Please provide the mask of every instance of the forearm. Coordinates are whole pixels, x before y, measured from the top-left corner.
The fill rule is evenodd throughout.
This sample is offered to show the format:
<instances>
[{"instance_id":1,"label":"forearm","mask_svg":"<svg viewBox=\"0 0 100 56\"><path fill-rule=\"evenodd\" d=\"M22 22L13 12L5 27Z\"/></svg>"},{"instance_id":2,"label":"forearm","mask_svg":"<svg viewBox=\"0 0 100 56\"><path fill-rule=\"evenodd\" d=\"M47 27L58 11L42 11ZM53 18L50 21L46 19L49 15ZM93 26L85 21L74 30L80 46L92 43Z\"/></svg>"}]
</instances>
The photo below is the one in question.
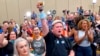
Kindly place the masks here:
<instances>
[{"instance_id":1,"label":"forearm","mask_svg":"<svg viewBox=\"0 0 100 56\"><path fill-rule=\"evenodd\" d=\"M88 30L87 32L86 30L86 35L88 39L89 42L93 42L93 34L92 30Z\"/></svg>"},{"instance_id":2,"label":"forearm","mask_svg":"<svg viewBox=\"0 0 100 56\"><path fill-rule=\"evenodd\" d=\"M46 18L46 13L43 12L45 11L41 11L39 16L42 24L42 32L44 37L49 31L49 30Z\"/></svg>"},{"instance_id":3,"label":"forearm","mask_svg":"<svg viewBox=\"0 0 100 56\"><path fill-rule=\"evenodd\" d=\"M71 50L68 56L75 56L75 52L72 50Z\"/></svg>"},{"instance_id":4,"label":"forearm","mask_svg":"<svg viewBox=\"0 0 100 56\"><path fill-rule=\"evenodd\" d=\"M77 44L80 44L85 38L85 36L84 36L80 38L78 36L74 38L77 38L75 40Z\"/></svg>"},{"instance_id":5,"label":"forearm","mask_svg":"<svg viewBox=\"0 0 100 56\"><path fill-rule=\"evenodd\" d=\"M71 29L68 31L68 35L69 37L73 35L75 34L73 33L77 32L73 29Z\"/></svg>"},{"instance_id":6,"label":"forearm","mask_svg":"<svg viewBox=\"0 0 100 56\"><path fill-rule=\"evenodd\" d=\"M74 38L76 43L79 44L84 40L86 35L82 36L84 37L79 38L78 33L76 30L74 33L75 38L74 36Z\"/></svg>"},{"instance_id":7,"label":"forearm","mask_svg":"<svg viewBox=\"0 0 100 56\"><path fill-rule=\"evenodd\" d=\"M45 19L40 20L42 21L42 30L43 36L47 35L48 31L49 33L49 28L47 24L47 20Z\"/></svg>"},{"instance_id":8,"label":"forearm","mask_svg":"<svg viewBox=\"0 0 100 56\"><path fill-rule=\"evenodd\" d=\"M77 43L79 44L83 41L85 37L80 38L82 39L78 39Z\"/></svg>"},{"instance_id":9,"label":"forearm","mask_svg":"<svg viewBox=\"0 0 100 56\"><path fill-rule=\"evenodd\" d=\"M88 40L91 42L93 42L93 34L88 34Z\"/></svg>"},{"instance_id":10,"label":"forearm","mask_svg":"<svg viewBox=\"0 0 100 56\"><path fill-rule=\"evenodd\" d=\"M72 36L73 33L71 32L72 31L68 32L68 35L69 37Z\"/></svg>"}]
</instances>

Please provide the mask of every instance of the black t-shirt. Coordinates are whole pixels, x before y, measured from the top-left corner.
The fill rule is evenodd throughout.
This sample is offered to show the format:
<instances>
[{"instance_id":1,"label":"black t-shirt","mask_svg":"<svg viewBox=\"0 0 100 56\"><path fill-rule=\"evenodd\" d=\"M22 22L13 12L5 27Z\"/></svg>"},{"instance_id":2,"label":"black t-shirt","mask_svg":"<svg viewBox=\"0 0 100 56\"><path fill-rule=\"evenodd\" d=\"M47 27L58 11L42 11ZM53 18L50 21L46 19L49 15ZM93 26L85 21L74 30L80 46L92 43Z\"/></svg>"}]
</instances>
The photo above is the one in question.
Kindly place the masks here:
<instances>
[{"instance_id":1,"label":"black t-shirt","mask_svg":"<svg viewBox=\"0 0 100 56\"><path fill-rule=\"evenodd\" d=\"M46 44L46 56L68 56L68 51L71 49L72 45L71 47L70 41L67 41L69 40L63 37L61 38L56 37L52 32L50 32L44 37Z\"/></svg>"},{"instance_id":2,"label":"black t-shirt","mask_svg":"<svg viewBox=\"0 0 100 56\"><path fill-rule=\"evenodd\" d=\"M8 42L8 43L5 47L1 48L0 49L0 56L13 56L13 44L10 42Z\"/></svg>"}]
</instances>

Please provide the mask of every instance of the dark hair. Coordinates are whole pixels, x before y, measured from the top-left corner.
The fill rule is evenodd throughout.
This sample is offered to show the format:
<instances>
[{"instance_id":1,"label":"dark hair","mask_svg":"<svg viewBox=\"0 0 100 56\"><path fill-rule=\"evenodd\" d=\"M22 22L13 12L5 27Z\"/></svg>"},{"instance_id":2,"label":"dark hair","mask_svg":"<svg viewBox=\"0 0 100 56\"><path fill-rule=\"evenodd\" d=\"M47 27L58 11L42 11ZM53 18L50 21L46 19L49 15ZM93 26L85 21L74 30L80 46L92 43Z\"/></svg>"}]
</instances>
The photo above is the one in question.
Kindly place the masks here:
<instances>
[{"instance_id":1,"label":"dark hair","mask_svg":"<svg viewBox=\"0 0 100 56\"><path fill-rule=\"evenodd\" d=\"M10 40L10 37L9 39L11 32L15 32L16 36L17 39L17 32L16 32L13 30L12 29L9 33L8 31L7 40Z\"/></svg>"},{"instance_id":2,"label":"dark hair","mask_svg":"<svg viewBox=\"0 0 100 56\"><path fill-rule=\"evenodd\" d=\"M9 25L9 22L7 21L3 21L3 24L8 23Z\"/></svg>"},{"instance_id":3,"label":"dark hair","mask_svg":"<svg viewBox=\"0 0 100 56\"><path fill-rule=\"evenodd\" d=\"M65 10L67 9L61 11L63 12L61 13L65 14L65 13L69 14L70 12L70 10Z\"/></svg>"},{"instance_id":4,"label":"dark hair","mask_svg":"<svg viewBox=\"0 0 100 56\"><path fill-rule=\"evenodd\" d=\"M1 24L0 26L0 30L2 28Z\"/></svg>"},{"instance_id":5,"label":"dark hair","mask_svg":"<svg viewBox=\"0 0 100 56\"><path fill-rule=\"evenodd\" d=\"M78 22L83 19L84 19L84 16L82 15L77 16L79 17L75 17L75 22L77 26L78 24Z\"/></svg>"},{"instance_id":6,"label":"dark hair","mask_svg":"<svg viewBox=\"0 0 100 56\"><path fill-rule=\"evenodd\" d=\"M19 32L18 37L21 37L22 33L22 25L20 25L20 34Z\"/></svg>"},{"instance_id":7,"label":"dark hair","mask_svg":"<svg viewBox=\"0 0 100 56\"><path fill-rule=\"evenodd\" d=\"M32 29L33 31L34 29L34 28L38 27L40 31L40 28L36 25L37 26L33 26Z\"/></svg>"},{"instance_id":8,"label":"dark hair","mask_svg":"<svg viewBox=\"0 0 100 56\"><path fill-rule=\"evenodd\" d=\"M67 10L67 14L71 13L70 12L70 10Z\"/></svg>"}]
</instances>

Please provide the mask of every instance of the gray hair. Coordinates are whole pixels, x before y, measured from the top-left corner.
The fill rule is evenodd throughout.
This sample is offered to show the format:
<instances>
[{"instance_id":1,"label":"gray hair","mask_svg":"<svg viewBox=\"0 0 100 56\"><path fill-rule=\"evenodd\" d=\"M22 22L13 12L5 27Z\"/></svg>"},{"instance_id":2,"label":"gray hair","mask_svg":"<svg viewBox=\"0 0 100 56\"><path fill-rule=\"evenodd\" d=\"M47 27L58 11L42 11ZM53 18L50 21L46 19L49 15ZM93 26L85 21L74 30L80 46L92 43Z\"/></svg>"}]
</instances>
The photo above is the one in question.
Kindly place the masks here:
<instances>
[{"instance_id":1,"label":"gray hair","mask_svg":"<svg viewBox=\"0 0 100 56\"><path fill-rule=\"evenodd\" d=\"M14 43L14 56L19 56L17 48L18 43L22 41L26 41L29 48L29 46L27 40L21 37L20 37L16 39ZM29 52L30 53L30 49ZM30 55L31 54L29 54L29 55Z\"/></svg>"}]
</instances>

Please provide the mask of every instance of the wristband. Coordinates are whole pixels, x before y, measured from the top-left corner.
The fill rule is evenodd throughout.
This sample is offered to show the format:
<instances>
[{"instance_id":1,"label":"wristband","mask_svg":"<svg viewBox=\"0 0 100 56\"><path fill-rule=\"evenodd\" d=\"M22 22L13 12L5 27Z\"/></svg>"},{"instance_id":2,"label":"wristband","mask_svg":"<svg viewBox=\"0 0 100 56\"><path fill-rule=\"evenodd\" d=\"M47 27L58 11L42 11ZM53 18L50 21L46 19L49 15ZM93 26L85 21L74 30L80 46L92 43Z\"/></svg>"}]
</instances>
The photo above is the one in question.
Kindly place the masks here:
<instances>
[{"instance_id":1,"label":"wristband","mask_svg":"<svg viewBox=\"0 0 100 56\"><path fill-rule=\"evenodd\" d=\"M40 11L39 18L41 19L45 19L46 17L46 15L43 10L41 13Z\"/></svg>"}]
</instances>

